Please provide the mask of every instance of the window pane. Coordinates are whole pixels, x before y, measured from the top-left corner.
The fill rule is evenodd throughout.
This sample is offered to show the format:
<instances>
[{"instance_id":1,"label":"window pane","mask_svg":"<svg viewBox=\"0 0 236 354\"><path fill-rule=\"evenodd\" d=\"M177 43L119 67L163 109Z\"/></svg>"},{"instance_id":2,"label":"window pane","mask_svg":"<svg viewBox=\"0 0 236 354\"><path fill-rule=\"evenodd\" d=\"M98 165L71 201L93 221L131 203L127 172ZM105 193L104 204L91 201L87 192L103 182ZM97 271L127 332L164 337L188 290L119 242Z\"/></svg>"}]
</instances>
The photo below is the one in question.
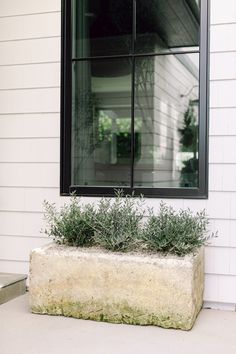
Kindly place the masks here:
<instances>
[{"instance_id":1,"label":"window pane","mask_svg":"<svg viewBox=\"0 0 236 354\"><path fill-rule=\"evenodd\" d=\"M130 59L99 60L89 61L80 61L74 64L73 110L72 129L72 184L84 186L130 186L131 152L130 140L131 134L131 66Z\"/></svg>"},{"instance_id":2,"label":"window pane","mask_svg":"<svg viewBox=\"0 0 236 354\"><path fill-rule=\"evenodd\" d=\"M199 123L198 119L199 85L198 73L199 61L199 54L179 54L177 55L170 55L136 58L135 77L135 132L138 137L138 147L135 148L140 151L134 163L134 186L138 186L159 188L164 187L198 187L198 129Z\"/></svg>"},{"instance_id":3,"label":"window pane","mask_svg":"<svg viewBox=\"0 0 236 354\"><path fill-rule=\"evenodd\" d=\"M194 47L190 49L198 49L199 43L200 12L199 3L195 0L177 0L173 1L159 0L136 0L137 5L137 20L136 53L152 53L179 48Z\"/></svg>"},{"instance_id":4,"label":"window pane","mask_svg":"<svg viewBox=\"0 0 236 354\"><path fill-rule=\"evenodd\" d=\"M121 1L113 0L73 0L73 57L81 58L99 56L103 56L123 54L129 54L131 46L132 20L132 1L130 0Z\"/></svg>"}]
</instances>

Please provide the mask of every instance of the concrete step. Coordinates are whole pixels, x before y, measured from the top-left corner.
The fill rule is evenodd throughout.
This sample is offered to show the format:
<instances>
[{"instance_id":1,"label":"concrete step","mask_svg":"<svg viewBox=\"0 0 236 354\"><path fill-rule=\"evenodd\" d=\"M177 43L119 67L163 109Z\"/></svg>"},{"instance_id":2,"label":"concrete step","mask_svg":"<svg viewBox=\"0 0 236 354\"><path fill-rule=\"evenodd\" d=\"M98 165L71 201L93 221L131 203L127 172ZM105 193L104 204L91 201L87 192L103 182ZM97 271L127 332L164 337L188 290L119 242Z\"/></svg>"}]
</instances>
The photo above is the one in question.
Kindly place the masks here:
<instances>
[{"instance_id":1,"label":"concrete step","mask_svg":"<svg viewBox=\"0 0 236 354\"><path fill-rule=\"evenodd\" d=\"M20 274L2 273L0 271L0 304L2 304L18 296L23 295L26 291L26 283L27 275Z\"/></svg>"}]
</instances>

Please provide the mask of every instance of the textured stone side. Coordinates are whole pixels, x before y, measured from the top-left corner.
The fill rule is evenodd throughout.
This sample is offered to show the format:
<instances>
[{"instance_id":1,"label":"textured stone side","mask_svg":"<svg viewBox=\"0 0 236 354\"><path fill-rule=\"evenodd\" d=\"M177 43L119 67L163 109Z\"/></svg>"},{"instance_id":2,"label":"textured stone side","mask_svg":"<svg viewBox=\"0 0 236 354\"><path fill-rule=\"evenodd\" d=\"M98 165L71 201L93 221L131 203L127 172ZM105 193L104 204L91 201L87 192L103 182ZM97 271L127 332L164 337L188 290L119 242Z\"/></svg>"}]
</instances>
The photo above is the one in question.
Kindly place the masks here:
<instances>
[{"instance_id":1,"label":"textured stone side","mask_svg":"<svg viewBox=\"0 0 236 354\"><path fill-rule=\"evenodd\" d=\"M178 328L187 330L191 328L202 305L203 285L203 249L195 255L179 258L174 256L123 254L104 252L94 249L81 249L51 244L31 252L30 273L30 304L32 312L49 314L70 316L79 318L111 322L147 325L157 325L167 328Z\"/></svg>"}]
</instances>

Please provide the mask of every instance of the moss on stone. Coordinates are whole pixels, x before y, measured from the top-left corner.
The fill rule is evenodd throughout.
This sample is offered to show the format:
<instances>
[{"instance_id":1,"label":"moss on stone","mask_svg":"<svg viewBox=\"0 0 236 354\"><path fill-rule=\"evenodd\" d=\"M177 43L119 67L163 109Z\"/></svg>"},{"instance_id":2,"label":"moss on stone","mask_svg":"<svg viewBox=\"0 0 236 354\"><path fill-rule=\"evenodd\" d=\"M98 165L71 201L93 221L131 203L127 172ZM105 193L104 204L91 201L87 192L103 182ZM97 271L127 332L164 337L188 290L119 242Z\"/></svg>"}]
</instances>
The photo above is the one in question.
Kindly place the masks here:
<instances>
[{"instance_id":1,"label":"moss on stone","mask_svg":"<svg viewBox=\"0 0 236 354\"><path fill-rule=\"evenodd\" d=\"M169 257L110 254L63 247L53 245L35 251L31 259L30 298L31 307L33 312L42 314L61 315L72 317L106 322L145 325L156 325L166 328L190 330L202 305L203 284L204 276L203 249L194 256L188 257L182 259Z\"/></svg>"},{"instance_id":2,"label":"moss on stone","mask_svg":"<svg viewBox=\"0 0 236 354\"><path fill-rule=\"evenodd\" d=\"M59 302L51 302L46 305L38 306L33 306L31 309L33 313L56 315L60 315L82 319L114 323L120 323L134 325L154 325L166 328L172 328L186 330L191 329L198 313L193 317L184 317L183 315L170 313L163 313L158 315L153 313L149 313L143 309L133 308L126 303L118 304L106 304L92 301L84 303L75 303L63 300Z\"/></svg>"}]
</instances>

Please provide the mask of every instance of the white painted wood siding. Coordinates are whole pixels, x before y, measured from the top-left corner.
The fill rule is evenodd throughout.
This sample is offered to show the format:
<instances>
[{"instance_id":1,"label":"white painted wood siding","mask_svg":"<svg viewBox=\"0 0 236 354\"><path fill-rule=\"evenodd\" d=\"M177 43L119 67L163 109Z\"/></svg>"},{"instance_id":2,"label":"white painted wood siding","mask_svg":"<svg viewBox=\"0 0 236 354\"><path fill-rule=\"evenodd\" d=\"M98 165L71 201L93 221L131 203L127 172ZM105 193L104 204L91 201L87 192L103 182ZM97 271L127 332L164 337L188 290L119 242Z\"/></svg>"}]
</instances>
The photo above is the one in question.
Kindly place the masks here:
<instances>
[{"instance_id":1,"label":"white painted wood siding","mask_svg":"<svg viewBox=\"0 0 236 354\"><path fill-rule=\"evenodd\" d=\"M206 274L205 301L216 303L225 303L232 304L232 310L236 301L236 190L236 100L236 43L233 39L236 34L236 2L233 0L227 0L223 2L220 0L211 0L210 59L210 132L209 159L210 163L209 170L209 200L205 201L207 210L212 222L212 229L218 230L219 236L206 250L206 264L205 268Z\"/></svg>"},{"instance_id":2,"label":"white painted wood siding","mask_svg":"<svg viewBox=\"0 0 236 354\"><path fill-rule=\"evenodd\" d=\"M66 200L59 197L59 124L60 98L59 94L60 78L60 0L0 0L0 7L0 271L15 272L28 272L29 250L35 247L40 246L48 241L44 234L39 232L44 226L42 211L42 203L45 198L60 205ZM194 210L206 208L211 220L211 230L219 230L219 236L206 250L206 274L205 301L217 304L236 304L236 132L236 40L236 0L211 0L211 45L210 68L211 85L210 104L210 166L209 187L210 191L208 200L165 200L176 208L189 207ZM148 199L147 204L158 209L159 199Z\"/></svg>"},{"instance_id":3,"label":"white painted wood siding","mask_svg":"<svg viewBox=\"0 0 236 354\"><path fill-rule=\"evenodd\" d=\"M44 199L59 202L59 144L60 78L60 16L61 4L60 0L16 0L1 0L0 5L0 271L19 272L28 272L29 250L41 245L48 241L44 234L39 231L44 227L42 215L42 203Z\"/></svg>"}]
</instances>

